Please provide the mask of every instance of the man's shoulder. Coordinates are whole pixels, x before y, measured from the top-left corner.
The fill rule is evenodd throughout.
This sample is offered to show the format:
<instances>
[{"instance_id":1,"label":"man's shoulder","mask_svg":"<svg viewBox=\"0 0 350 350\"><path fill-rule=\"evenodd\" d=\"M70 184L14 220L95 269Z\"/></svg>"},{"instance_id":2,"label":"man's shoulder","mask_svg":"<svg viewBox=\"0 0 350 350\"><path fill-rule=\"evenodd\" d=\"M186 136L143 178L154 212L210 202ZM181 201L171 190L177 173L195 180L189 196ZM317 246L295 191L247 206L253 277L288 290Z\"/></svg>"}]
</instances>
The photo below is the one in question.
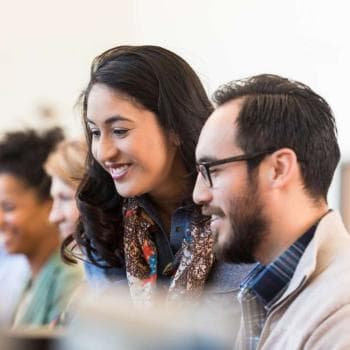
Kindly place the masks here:
<instances>
[{"instance_id":1,"label":"man's shoulder","mask_svg":"<svg viewBox=\"0 0 350 350\"><path fill-rule=\"evenodd\" d=\"M314 264L305 264L291 281L294 285L275 305L271 310L264 328L264 349L276 349L282 348L289 344L295 344L295 348L300 347L312 338L314 334L321 334L322 325L331 324L341 329L340 319L339 315L346 315L350 318L350 261L349 257L350 245L350 238L342 228L336 230L328 224L335 220L331 219L321 231L317 233L319 242L306 252L310 258L307 262L314 261ZM321 336L326 342L327 332Z\"/></svg>"},{"instance_id":2,"label":"man's shoulder","mask_svg":"<svg viewBox=\"0 0 350 350\"><path fill-rule=\"evenodd\" d=\"M265 324L262 349L280 349L289 346L293 346L293 348L315 348L307 344L313 344L317 339L317 343L326 345L316 348L334 348L325 346L335 341L338 337L342 338L345 334L342 334L345 325L348 326L348 322L350 315L350 278L346 276L342 280L342 273L335 275L330 278L326 273L322 273L312 280L307 282L297 293L291 295L274 308L271 311ZM342 272L350 273L348 268ZM332 329L333 336L328 331ZM347 344L350 345L350 338Z\"/></svg>"}]
</instances>

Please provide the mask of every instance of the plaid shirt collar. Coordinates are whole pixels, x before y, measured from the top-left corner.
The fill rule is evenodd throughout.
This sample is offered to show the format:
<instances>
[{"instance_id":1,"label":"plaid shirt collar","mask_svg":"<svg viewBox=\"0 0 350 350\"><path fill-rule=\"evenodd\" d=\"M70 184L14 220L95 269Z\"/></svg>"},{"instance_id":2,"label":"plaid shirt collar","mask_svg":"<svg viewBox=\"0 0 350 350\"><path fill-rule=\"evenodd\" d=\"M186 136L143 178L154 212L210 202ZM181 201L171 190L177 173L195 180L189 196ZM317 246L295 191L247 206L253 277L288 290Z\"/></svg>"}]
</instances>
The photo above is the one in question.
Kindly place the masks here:
<instances>
[{"instance_id":1,"label":"plaid shirt collar","mask_svg":"<svg viewBox=\"0 0 350 350\"><path fill-rule=\"evenodd\" d=\"M317 225L314 225L302 236L295 242L281 255L267 266L259 264L256 267L241 284L241 291L245 290L256 296L267 311L287 288L293 276L297 266L304 252L314 235Z\"/></svg>"}]
</instances>

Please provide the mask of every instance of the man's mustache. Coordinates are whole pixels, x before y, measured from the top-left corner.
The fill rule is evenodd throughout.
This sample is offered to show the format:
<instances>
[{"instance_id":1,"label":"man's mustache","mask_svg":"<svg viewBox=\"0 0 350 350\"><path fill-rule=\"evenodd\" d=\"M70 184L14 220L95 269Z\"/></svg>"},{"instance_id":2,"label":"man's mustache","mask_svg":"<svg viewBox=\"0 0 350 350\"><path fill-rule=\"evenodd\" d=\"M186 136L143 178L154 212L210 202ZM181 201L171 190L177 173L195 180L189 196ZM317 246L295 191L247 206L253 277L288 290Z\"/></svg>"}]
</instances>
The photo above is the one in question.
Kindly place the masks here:
<instances>
[{"instance_id":1,"label":"man's mustache","mask_svg":"<svg viewBox=\"0 0 350 350\"><path fill-rule=\"evenodd\" d=\"M215 207L203 206L201 210L202 210L202 214L205 216L211 216L213 215L221 217L225 216L223 211L218 207Z\"/></svg>"}]
</instances>

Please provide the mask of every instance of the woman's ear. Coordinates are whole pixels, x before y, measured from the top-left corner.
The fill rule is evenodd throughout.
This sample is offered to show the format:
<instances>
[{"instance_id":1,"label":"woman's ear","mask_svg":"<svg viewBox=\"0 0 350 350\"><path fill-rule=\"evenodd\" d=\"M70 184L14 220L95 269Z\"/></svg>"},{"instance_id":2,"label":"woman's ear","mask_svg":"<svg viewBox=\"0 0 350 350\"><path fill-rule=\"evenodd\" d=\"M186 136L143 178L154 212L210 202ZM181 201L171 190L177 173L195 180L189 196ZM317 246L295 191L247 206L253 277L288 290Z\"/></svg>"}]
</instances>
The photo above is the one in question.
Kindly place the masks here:
<instances>
[{"instance_id":1,"label":"woman's ear","mask_svg":"<svg viewBox=\"0 0 350 350\"><path fill-rule=\"evenodd\" d=\"M181 144L180 138L178 136L174 131L170 131L170 134L169 135L171 144L175 146L175 147L179 147Z\"/></svg>"}]
</instances>

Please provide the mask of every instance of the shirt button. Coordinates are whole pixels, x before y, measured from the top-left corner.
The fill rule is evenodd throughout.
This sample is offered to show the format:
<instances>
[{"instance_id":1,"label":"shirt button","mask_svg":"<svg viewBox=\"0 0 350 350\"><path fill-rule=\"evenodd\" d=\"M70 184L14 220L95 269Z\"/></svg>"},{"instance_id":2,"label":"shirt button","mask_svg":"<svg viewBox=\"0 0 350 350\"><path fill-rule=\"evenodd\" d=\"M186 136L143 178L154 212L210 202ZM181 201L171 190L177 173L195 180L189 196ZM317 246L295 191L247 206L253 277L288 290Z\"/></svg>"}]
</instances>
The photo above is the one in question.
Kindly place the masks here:
<instances>
[{"instance_id":1,"label":"shirt button","mask_svg":"<svg viewBox=\"0 0 350 350\"><path fill-rule=\"evenodd\" d=\"M182 230L181 226L177 226L175 229L176 232L181 232Z\"/></svg>"}]
</instances>

